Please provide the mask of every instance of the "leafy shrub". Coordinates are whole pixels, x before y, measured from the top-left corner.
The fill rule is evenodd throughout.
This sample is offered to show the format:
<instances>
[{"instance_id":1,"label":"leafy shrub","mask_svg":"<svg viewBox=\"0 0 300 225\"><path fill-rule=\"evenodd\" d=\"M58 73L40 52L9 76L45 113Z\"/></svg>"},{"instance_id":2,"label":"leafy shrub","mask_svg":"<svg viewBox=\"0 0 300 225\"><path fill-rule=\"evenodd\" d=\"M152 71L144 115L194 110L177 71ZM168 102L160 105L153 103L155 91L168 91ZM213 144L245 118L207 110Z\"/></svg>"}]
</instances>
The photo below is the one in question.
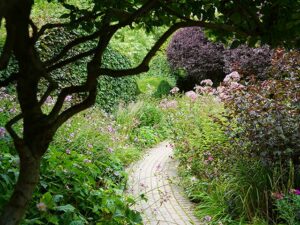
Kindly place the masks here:
<instances>
[{"instance_id":1,"label":"leafy shrub","mask_svg":"<svg viewBox=\"0 0 300 225\"><path fill-rule=\"evenodd\" d=\"M224 48L223 45L210 42L205 36L201 28L197 27L192 27L188 28L183 28L176 32L172 38L167 49L167 57L172 69L176 70L179 69L184 69L187 75L186 79L182 79L177 85L181 90L190 90L188 83L187 88L185 83L192 82L194 88L195 84L199 84L201 80L206 79L211 79L216 84L223 80L224 77L223 66L224 68L223 53Z\"/></svg>"},{"instance_id":2,"label":"leafy shrub","mask_svg":"<svg viewBox=\"0 0 300 225\"><path fill-rule=\"evenodd\" d=\"M249 157L257 157L266 163L271 165L277 162L293 160L295 164L299 165L300 136L299 131L300 124L299 109L299 95L300 83L296 81L291 81L268 80L253 83L246 86L240 86L235 82L232 83L223 90L223 94L222 98L225 104L230 120L229 132L237 146L236 148L242 150L242 154L246 154Z\"/></svg>"},{"instance_id":3,"label":"leafy shrub","mask_svg":"<svg viewBox=\"0 0 300 225\"><path fill-rule=\"evenodd\" d=\"M171 89L172 89L172 87L168 81L164 80L162 80L158 86L156 92L154 93L154 97L161 98L161 97L169 94Z\"/></svg>"},{"instance_id":4,"label":"leafy shrub","mask_svg":"<svg viewBox=\"0 0 300 225\"><path fill-rule=\"evenodd\" d=\"M162 114L159 108L153 105L149 105L151 104L147 105L146 105L139 110L138 113L137 117L138 117L140 127L141 126L148 126L152 127L159 124L161 122L162 118Z\"/></svg>"},{"instance_id":5,"label":"leafy shrub","mask_svg":"<svg viewBox=\"0 0 300 225\"><path fill-rule=\"evenodd\" d=\"M254 76L261 80L265 80L267 77L267 73L268 69L271 64L272 55L273 51L271 50L269 46L265 45L261 47L257 48L252 48L245 45L241 45L236 48L224 51L224 60L225 64L224 68L226 75L234 71L238 72L245 77Z\"/></svg>"},{"instance_id":6,"label":"leafy shrub","mask_svg":"<svg viewBox=\"0 0 300 225\"><path fill-rule=\"evenodd\" d=\"M136 81L134 77L126 77L116 78L105 76L101 76L99 79L98 93L96 101L99 106L107 111L110 111L115 108L121 102L128 103L136 99L136 97L139 93L138 87ZM122 69L129 68L131 64L127 58L123 56L118 52L111 49L107 49L104 55L103 60L104 60L103 65L114 69Z\"/></svg>"},{"instance_id":7,"label":"leafy shrub","mask_svg":"<svg viewBox=\"0 0 300 225\"><path fill-rule=\"evenodd\" d=\"M162 105L168 119L173 141L176 148L176 156L179 160L179 170L182 177L181 183L189 197L197 204L196 214L204 221L208 219L207 224L217 224L221 222L225 224L280 224L280 220L277 213L272 193L279 192L288 193L291 188L299 186L299 177L297 161L299 152L299 94L299 82L287 80L282 81L278 80L257 81L244 86L238 83L240 77L238 73L232 73L226 77L221 86L214 90L211 86L211 82L207 81L201 83L209 86L197 86L193 96L186 93L187 97L182 98L177 94L172 97L168 97L169 102L177 101L177 108L171 107L164 101ZM218 98L213 96L218 92Z\"/></svg>"},{"instance_id":8,"label":"leafy shrub","mask_svg":"<svg viewBox=\"0 0 300 225\"><path fill-rule=\"evenodd\" d=\"M268 77L271 79L283 80L300 81L300 51L294 50L287 51L279 48L280 49L276 49L274 55L272 59L270 68L268 70Z\"/></svg>"},{"instance_id":9,"label":"leafy shrub","mask_svg":"<svg viewBox=\"0 0 300 225\"><path fill-rule=\"evenodd\" d=\"M131 77L114 78L106 76L102 76L98 79L99 83L98 88L97 105L107 111L112 111L121 102L125 102L127 103L135 99L138 92L137 84L135 78ZM79 35L75 33L66 32L62 29L55 29L47 33L39 43L37 46L44 60L50 59L50 58L59 53L62 47L68 43L71 40ZM68 84L76 84L84 82L86 71L86 65L89 59L82 59L52 73L55 78L61 80L62 86L66 86ZM130 61L124 56L117 51L109 47L104 54L103 59L103 66L108 68L121 69L129 68L131 65ZM71 56L75 55L78 49L82 50L88 50L95 47L96 43L92 41L71 50L68 56Z\"/></svg>"}]
</instances>

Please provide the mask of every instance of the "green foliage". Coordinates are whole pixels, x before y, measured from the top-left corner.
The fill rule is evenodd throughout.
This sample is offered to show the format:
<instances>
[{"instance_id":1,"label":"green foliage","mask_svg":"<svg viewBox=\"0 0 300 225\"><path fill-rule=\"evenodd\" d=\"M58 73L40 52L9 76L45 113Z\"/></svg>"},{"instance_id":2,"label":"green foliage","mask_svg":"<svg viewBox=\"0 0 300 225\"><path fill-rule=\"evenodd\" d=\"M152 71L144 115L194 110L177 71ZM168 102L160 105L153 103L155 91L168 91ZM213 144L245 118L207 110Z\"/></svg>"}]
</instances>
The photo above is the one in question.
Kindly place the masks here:
<instances>
[{"instance_id":1,"label":"green foliage","mask_svg":"<svg viewBox=\"0 0 300 225\"><path fill-rule=\"evenodd\" d=\"M155 106L151 105L146 105L145 107L141 108L138 112L138 119L141 127L142 126L154 126L160 123L162 119L162 114L160 110L160 109Z\"/></svg>"},{"instance_id":2,"label":"green foliage","mask_svg":"<svg viewBox=\"0 0 300 225\"><path fill-rule=\"evenodd\" d=\"M130 196L126 196L123 192L125 188L127 177L123 166L139 158L140 151L136 145L129 144L128 133L122 133L112 116L102 113L96 109L93 110L82 114L75 117L60 129L55 140L51 145L48 152L42 161L40 183L25 219L22 224L110 224L114 225L119 224L141 224L141 217L137 212L130 209L130 206L135 203ZM11 148L1 151L0 156L0 190L3 194L0 198L0 208L2 208L10 195L17 177L18 173L19 160L16 156L10 139L6 135L0 138L0 145L5 144Z\"/></svg>"},{"instance_id":3,"label":"green foliage","mask_svg":"<svg viewBox=\"0 0 300 225\"><path fill-rule=\"evenodd\" d=\"M159 84L155 93L154 94L155 97L160 98L169 94L170 94L170 91L172 88L171 84L167 81L166 80L162 80Z\"/></svg>"},{"instance_id":4,"label":"green foliage","mask_svg":"<svg viewBox=\"0 0 300 225\"><path fill-rule=\"evenodd\" d=\"M99 78L99 85L97 98L96 103L102 108L107 111L112 111L112 109L116 108L118 104L122 102L127 103L131 101L135 100L139 92L137 84L135 78L131 77L111 78L113 77L104 76ZM104 67L116 69L122 69L129 68L131 64L127 58L119 53L108 48L104 56Z\"/></svg>"},{"instance_id":5,"label":"green foliage","mask_svg":"<svg viewBox=\"0 0 300 225\"><path fill-rule=\"evenodd\" d=\"M167 132L165 127L165 123L162 112L157 106L157 100L152 98L148 96L143 96L139 97L144 101L138 101L129 105L128 107L119 109L116 114L117 122L122 125L122 132L129 134L131 141L140 148L146 148L158 143L166 138Z\"/></svg>"},{"instance_id":6,"label":"green foliage","mask_svg":"<svg viewBox=\"0 0 300 225\"><path fill-rule=\"evenodd\" d=\"M276 202L276 206L279 214L279 218L283 220L286 224L291 225L299 225L300 223L300 195L292 193L290 193L281 199L277 199Z\"/></svg>"},{"instance_id":7,"label":"green foliage","mask_svg":"<svg viewBox=\"0 0 300 225\"><path fill-rule=\"evenodd\" d=\"M98 80L98 92L96 102L99 107L109 112L115 109L120 102L127 103L135 99L135 98L138 93L138 88L134 77L130 77L114 78L106 76L101 76ZM69 41L78 36L76 33L70 33L62 29L56 29L47 34L38 44L38 47L43 58L48 59L59 53L59 52ZM62 87L70 84L79 84L84 82L87 71L86 70L88 59L84 59L71 64L61 69L54 71L52 75L54 78L60 80L60 84ZM103 57L103 68L120 69L130 68L131 64L128 59L117 51L107 47ZM77 51L85 51L95 47L96 42L89 42L74 49L68 54L71 56L77 54Z\"/></svg>"},{"instance_id":8,"label":"green foliage","mask_svg":"<svg viewBox=\"0 0 300 225\"><path fill-rule=\"evenodd\" d=\"M121 52L121 54L126 56L127 58L131 59L133 66L136 66L141 63L143 59L154 44L158 36L162 34L167 28L161 27L157 27L151 32L146 32L146 30L141 28L135 27L133 29L126 27L121 29L116 33L111 41L112 48L117 49ZM162 70L162 66L155 66L158 67ZM155 70L158 72L160 70Z\"/></svg>"}]
</instances>

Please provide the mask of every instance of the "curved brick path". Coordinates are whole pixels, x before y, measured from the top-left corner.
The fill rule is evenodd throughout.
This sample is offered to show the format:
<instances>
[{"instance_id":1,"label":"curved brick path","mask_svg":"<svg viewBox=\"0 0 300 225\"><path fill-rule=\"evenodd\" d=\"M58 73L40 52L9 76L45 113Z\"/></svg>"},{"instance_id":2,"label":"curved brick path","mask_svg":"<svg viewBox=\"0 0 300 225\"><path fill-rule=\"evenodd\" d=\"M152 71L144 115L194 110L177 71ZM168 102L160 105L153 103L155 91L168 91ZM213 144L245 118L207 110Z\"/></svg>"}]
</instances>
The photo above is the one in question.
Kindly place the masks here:
<instances>
[{"instance_id":1,"label":"curved brick path","mask_svg":"<svg viewBox=\"0 0 300 225\"><path fill-rule=\"evenodd\" d=\"M185 197L184 199L182 191L176 184L176 178L178 179L176 172L176 163L172 156L173 151L168 142L163 142L156 147L149 150L149 151L142 160L132 166L127 170L129 173L128 192L137 197L144 193L148 201L139 200L134 208L142 213L144 224L159 225L175 224L179 225L202 224L193 215L192 205Z\"/></svg>"}]
</instances>

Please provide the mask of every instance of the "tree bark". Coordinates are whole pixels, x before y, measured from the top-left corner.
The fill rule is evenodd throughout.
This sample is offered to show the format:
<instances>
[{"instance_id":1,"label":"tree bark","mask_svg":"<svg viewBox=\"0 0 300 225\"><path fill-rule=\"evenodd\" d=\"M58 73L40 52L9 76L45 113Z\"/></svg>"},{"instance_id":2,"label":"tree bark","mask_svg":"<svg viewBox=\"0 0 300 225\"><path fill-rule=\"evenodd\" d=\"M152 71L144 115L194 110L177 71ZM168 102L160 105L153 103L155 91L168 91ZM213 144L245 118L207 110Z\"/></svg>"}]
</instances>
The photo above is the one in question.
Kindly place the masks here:
<instances>
[{"instance_id":1,"label":"tree bark","mask_svg":"<svg viewBox=\"0 0 300 225\"><path fill-rule=\"evenodd\" d=\"M19 176L12 195L6 206L4 207L3 212L0 218L0 225L18 225L22 219L26 211L27 206L32 198L32 195L36 186L37 186L39 180L40 170L40 163L41 159L36 157L32 155L30 150L24 145L18 147L19 152L23 152L20 154L20 171Z\"/></svg>"}]
</instances>

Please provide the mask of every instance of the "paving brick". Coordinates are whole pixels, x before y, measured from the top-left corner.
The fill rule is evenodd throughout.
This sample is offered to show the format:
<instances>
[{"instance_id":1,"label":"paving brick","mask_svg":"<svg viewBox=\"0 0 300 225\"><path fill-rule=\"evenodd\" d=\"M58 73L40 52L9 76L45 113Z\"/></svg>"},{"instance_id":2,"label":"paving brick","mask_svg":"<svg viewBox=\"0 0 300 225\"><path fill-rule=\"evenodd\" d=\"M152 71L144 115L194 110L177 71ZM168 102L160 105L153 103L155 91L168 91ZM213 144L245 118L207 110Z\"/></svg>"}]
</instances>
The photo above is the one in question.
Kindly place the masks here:
<instances>
[{"instance_id":1,"label":"paving brick","mask_svg":"<svg viewBox=\"0 0 300 225\"><path fill-rule=\"evenodd\" d=\"M129 174L128 185L128 193L138 198L143 193L148 200L148 201L139 200L138 204L135 205L135 209L142 213L144 225L165 225L170 224L181 225L202 224L193 214L193 204L183 196L183 191L180 187L176 185L177 175L177 163L173 158L173 150L168 142L163 142L156 147L149 150L142 160L141 160L127 169Z\"/></svg>"}]
</instances>

